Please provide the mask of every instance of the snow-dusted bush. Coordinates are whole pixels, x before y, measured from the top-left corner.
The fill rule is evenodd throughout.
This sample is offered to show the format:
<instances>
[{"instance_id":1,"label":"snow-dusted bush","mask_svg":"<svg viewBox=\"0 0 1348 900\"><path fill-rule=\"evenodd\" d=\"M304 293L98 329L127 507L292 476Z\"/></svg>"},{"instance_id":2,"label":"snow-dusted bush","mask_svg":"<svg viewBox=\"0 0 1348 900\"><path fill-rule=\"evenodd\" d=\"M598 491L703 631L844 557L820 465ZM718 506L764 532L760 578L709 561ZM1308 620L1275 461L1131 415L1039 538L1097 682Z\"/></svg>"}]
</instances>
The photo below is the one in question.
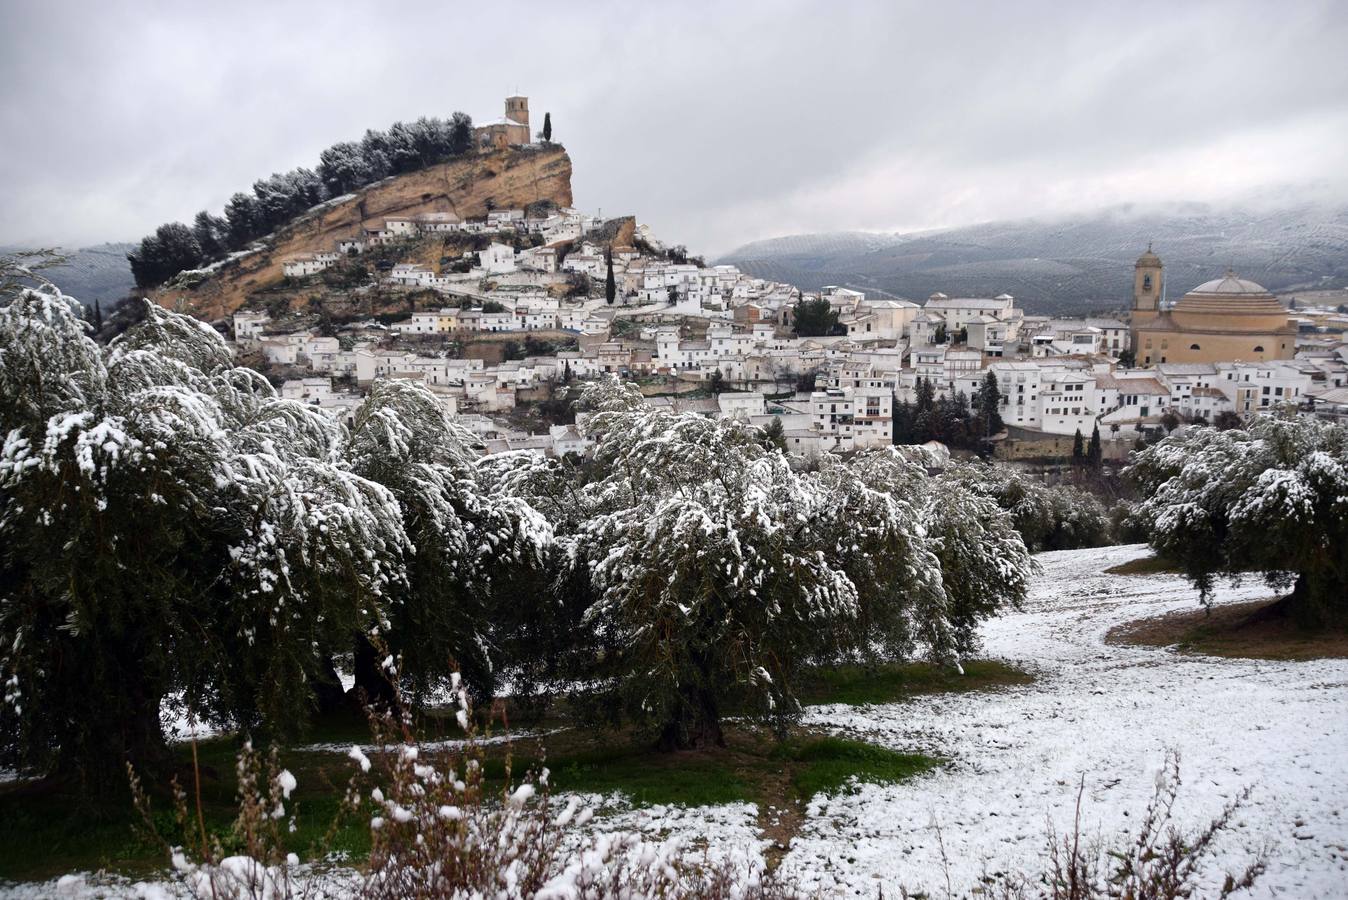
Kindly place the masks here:
<instances>
[{"instance_id":1,"label":"snow-dusted bush","mask_svg":"<svg viewBox=\"0 0 1348 900\"><path fill-rule=\"evenodd\" d=\"M1138 453L1126 472L1145 498L1134 512L1146 525L1157 553L1179 564L1195 583L1204 602L1209 602L1216 575L1261 571L1272 586L1293 586L1287 609L1306 625L1323 625L1348 619L1348 428L1312 419L1260 416L1248 423L1244 430L1188 429Z\"/></svg>"},{"instance_id":2,"label":"snow-dusted bush","mask_svg":"<svg viewBox=\"0 0 1348 900\"><path fill-rule=\"evenodd\" d=\"M391 695L380 659L398 655L413 687L431 688L458 659L480 691L488 691L499 658L492 630L494 586L515 571L539 569L550 546L550 527L526 501L494 491L475 469L467 433L446 419L441 402L425 388L397 381L379 384L356 413L354 430L316 407L284 399L257 372L236 366L219 334L196 319L145 303L143 321L103 349L90 339L72 301L49 288L23 292L0 310L0 675L6 686L0 713L0 757L22 767L118 765L129 755L143 764L162 754L160 701L173 694L199 718L295 734L311 711L316 684L337 690L331 659L356 647L357 672L367 693Z\"/></svg>"}]
</instances>

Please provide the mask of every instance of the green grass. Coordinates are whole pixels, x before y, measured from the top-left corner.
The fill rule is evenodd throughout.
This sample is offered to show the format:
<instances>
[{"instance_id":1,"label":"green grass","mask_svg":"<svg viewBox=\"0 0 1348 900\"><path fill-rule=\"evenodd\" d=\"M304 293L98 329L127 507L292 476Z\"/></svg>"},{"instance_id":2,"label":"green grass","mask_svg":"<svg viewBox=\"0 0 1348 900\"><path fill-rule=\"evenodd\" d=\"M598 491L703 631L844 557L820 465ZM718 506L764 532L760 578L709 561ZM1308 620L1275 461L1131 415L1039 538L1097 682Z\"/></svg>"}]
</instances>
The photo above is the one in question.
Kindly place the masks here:
<instances>
[{"instance_id":1,"label":"green grass","mask_svg":"<svg viewBox=\"0 0 1348 900\"><path fill-rule=\"evenodd\" d=\"M727 724L727 748L679 753L656 753L628 733L593 733L562 718L546 722L547 726L574 726L546 738L546 761L555 790L623 794L635 804L696 806L745 801L777 806L806 802L820 791L837 792L856 782L894 783L930 770L940 762L928 756L898 753L858 741L804 734L780 744L759 730ZM159 846L145 835L126 791L116 792L99 807L90 808L68 787L18 784L0 786L0 879L45 880L70 871L106 869L140 877L162 870L165 863ZM1029 682L1032 676L997 660L965 662L965 674L920 663L816 669L804 683L802 702L858 705L900 702L925 693L990 689ZM287 838L287 848L310 859L338 812L342 793L354 768L344 754L289 750L282 750L279 762L296 775L299 785L290 808L296 815L297 832ZM198 743L202 802L207 829L227 840L236 812L235 737L222 737ZM324 718L313 725L303 743L364 744L370 741L367 723L357 715ZM369 853L369 834L363 817L344 823L326 850L345 852L358 861ZM150 786L156 830L171 843L181 843L166 780ZM425 740L462 736L452 721L430 714L419 721L417 732ZM516 779L542 756L538 740L520 740L513 749ZM504 774L504 745L487 747L487 777L498 784ZM176 748L179 779L191 790L191 749L186 744Z\"/></svg>"},{"instance_id":2,"label":"green grass","mask_svg":"<svg viewBox=\"0 0 1348 900\"><path fill-rule=\"evenodd\" d=\"M844 666L816 669L807 679L801 696L802 702L813 705L837 703L855 706L901 702L921 694L983 690L1033 682L1033 676L1000 660L971 660L963 663L963 676L953 669L918 662L885 664L874 666Z\"/></svg>"},{"instance_id":3,"label":"green grass","mask_svg":"<svg viewBox=\"0 0 1348 900\"><path fill-rule=\"evenodd\" d=\"M550 783L560 790L593 793L621 793L638 806L663 805L699 806L720 804L753 799L757 793L755 773L735 754L715 752L659 753L647 748L621 745L613 749L597 750L548 758L545 763L550 771ZM516 755L513 766L517 775L537 761ZM502 765L494 761L485 768L489 778L499 778Z\"/></svg>"},{"instance_id":4,"label":"green grass","mask_svg":"<svg viewBox=\"0 0 1348 900\"><path fill-rule=\"evenodd\" d=\"M96 802L82 800L69 786L15 785L0 790L0 878L23 880L49 879L71 871L106 869L139 876L161 869L168 860L133 807L129 790L119 783ZM347 821L337 830L328 846L319 846L338 813L352 765L342 754L281 751L280 764L296 775L299 785L287 809L296 816L296 831L286 837L287 848L307 857L335 851L363 857L369 850L368 829L363 821ZM230 847L232 825L237 813L235 762L238 744L230 737L202 742L198 745L203 819L208 833L219 837L227 851ZM168 843L178 845L186 840L175 817L167 776L157 783L145 782L151 801L154 830ZM191 796L193 783L190 747L181 746L177 758L177 776Z\"/></svg>"},{"instance_id":5,"label":"green grass","mask_svg":"<svg viewBox=\"0 0 1348 900\"><path fill-rule=\"evenodd\" d=\"M893 784L924 773L940 764L935 758L918 754L905 754L860 741L834 737L825 737L785 743L780 749L781 755L793 764L791 783L798 798L806 803L818 793L837 793L853 783Z\"/></svg>"},{"instance_id":6,"label":"green grass","mask_svg":"<svg viewBox=\"0 0 1348 900\"><path fill-rule=\"evenodd\" d=\"M780 807L807 802L818 792L838 792L855 783L895 783L932 769L939 761L927 756L899 753L854 740L804 735L779 743L758 730L728 729L728 748L666 754L618 740L612 746L547 757L551 785L561 791L623 794L636 806L673 805L693 807L743 801ZM43 880L73 871L105 869L140 878L161 870L166 863L160 845L147 834L127 795L111 796L100 808L87 809L73 794L56 789L29 794L11 787L0 793L0 879ZM352 767L342 754L291 751L282 751L280 763L296 775L299 786L289 807L298 829L285 837L286 848L307 859L337 850L358 861L369 853L369 833L364 817L349 817L326 846L321 842L338 813L341 797ZM234 740L218 739L199 744L202 802L206 828L230 850L235 812ZM166 787L158 784L152 791L154 829L170 844L184 844ZM491 755L484 764L489 784L503 784L504 755ZM517 751L512 761L516 781L536 761ZM181 778L190 779L190 750L184 748Z\"/></svg>"},{"instance_id":7,"label":"green grass","mask_svg":"<svg viewBox=\"0 0 1348 900\"><path fill-rule=\"evenodd\" d=\"M834 737L802 736L779 743L759 734L732 732L727 748L679 753L660 753L644 747L623 747L588 752L547 760L552 783L558 790L601 793L621 793L637 806L665 805L702 806L742 801L779 804L785 799L807 802L818 792L836 792L853 782L891 784L930 770L940 761L925 755L900 753L860 741ZM487 765L488 777L500 777L500 763ZM515 758L516 773L531 761ZM782 796L785 784L790 786L789 796Z\"/></svg>"}]
</instances>

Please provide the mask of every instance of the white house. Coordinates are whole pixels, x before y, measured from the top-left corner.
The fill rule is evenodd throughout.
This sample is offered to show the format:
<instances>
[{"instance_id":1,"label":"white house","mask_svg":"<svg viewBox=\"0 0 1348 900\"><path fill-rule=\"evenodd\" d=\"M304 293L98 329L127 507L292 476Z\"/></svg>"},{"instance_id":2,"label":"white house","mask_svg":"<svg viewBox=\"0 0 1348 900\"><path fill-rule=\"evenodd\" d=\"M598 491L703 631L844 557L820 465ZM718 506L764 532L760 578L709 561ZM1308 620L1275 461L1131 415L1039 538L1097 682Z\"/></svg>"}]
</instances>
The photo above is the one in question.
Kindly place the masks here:
<instances>
[{"instance_id":1,"label":"white house","mask_svg":"<svg viewBox=\"0 0 1348 900\"><path fill-rule=\"evenodd\" d=\"M765 402L764 395L759 392L723 392L716 397L721 418L736 419L743 421L751 421L753 417L765 415Z\"/></svg>"},{"instance_id":2,"label":"white house","mask_svg":"<svg viewBox=\"0 0 1348 900\"><path fill-rule=\"evenodd\" d=\"M515 251L513 247L493 241L487 249L478 252L479 266L489 274L502 274L516 271Z\"/></svg>"},{"instance_id":3,"label":"white house","mask_svg":"<svg viewBox=\"0 0 1348 900\"><path fill-rule=\"evenodd\" d=\"M239 310L233 314L234 333L236 342L245 345L249 345L256 341L261 335L263 330L271 321L269 314L263 311Z\"/></svg>"}]
</instances>

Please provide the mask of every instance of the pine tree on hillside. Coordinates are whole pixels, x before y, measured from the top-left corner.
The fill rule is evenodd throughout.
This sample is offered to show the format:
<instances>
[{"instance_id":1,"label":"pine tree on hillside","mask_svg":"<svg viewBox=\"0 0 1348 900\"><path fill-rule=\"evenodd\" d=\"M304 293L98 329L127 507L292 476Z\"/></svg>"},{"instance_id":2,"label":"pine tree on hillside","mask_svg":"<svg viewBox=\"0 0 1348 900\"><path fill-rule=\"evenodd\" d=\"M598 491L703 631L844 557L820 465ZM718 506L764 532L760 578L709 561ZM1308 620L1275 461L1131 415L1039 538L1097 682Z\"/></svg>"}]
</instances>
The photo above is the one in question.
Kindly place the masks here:
<instances>
[{"instance_id":1,"label":"pine tree on hillside","mask_svg":"<svg viewBox=\"0 0 1348 900\"><path fill-rule=\"evenodd\" d=\"M822 297L811 300L802 299L796 306L794 312L794 324L797 335L802 337L830 335L838 326L839 316L837 311L832 309L828 301Z\"/></svg>"}]
</instances>

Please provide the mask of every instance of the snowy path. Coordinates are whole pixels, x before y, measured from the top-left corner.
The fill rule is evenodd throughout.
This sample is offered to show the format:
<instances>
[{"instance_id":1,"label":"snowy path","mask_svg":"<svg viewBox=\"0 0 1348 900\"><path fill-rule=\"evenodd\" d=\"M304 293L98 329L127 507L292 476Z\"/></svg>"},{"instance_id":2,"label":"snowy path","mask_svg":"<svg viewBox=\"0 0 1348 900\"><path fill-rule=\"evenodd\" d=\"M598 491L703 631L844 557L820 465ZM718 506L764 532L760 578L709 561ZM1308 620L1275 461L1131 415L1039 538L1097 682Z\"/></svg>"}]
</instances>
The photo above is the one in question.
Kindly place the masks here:
<instances>
[{"instance_id":1,"label":"snowy path","mask_svg":"<svg viewBox=\"0 0 1348 900\"><path fill-rule=\"evenodd\" d=\"M1196 594L1179 576L1104 576L1102 569L1147 554L1142 545L1044 554L1037 558L1042 568L1025 610L985 625L986 655L1010 660L1037 672L1036 683L998 693L934 696L898 706L810 708L805 722L900 749L934 752L953 761L945 769L899 786L862 786L856 794L817 801L783 865L796 877L840 896L875 896L878 885L945 892L946 878L934 823L939 824L954 892L962 896L983 871L1035 867L1043 848L1046 820L1070 827L1079 777L1085 773L1084 828L1107 836L1129 825L1146 806L1168 747L1181 752L1183 786L1176 809L1186 826L1206 821L1247 784L1255 790L1210 868L1239 868L1257 846L1270 845L1269 869L1252 896L1348 898L1348 660L1276 662L1221 659L1104 644L1104 634L1115 624L1195 605ZM1219 603L1268 596L1261 582L1219 590Z\"/></svg>"}]
</instances>

